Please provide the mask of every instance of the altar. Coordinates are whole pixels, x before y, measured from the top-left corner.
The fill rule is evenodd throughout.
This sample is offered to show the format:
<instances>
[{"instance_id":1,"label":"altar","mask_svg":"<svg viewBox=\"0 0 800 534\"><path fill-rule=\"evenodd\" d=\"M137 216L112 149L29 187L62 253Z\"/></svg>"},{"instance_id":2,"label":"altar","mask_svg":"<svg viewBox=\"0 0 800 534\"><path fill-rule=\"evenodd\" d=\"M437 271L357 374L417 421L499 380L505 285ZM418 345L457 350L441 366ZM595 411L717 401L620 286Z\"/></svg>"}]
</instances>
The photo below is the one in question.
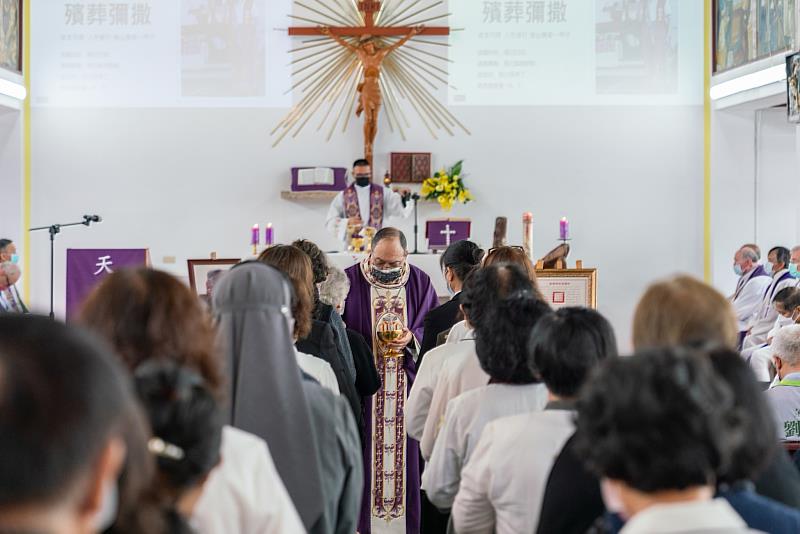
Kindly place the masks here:
<instances>
[{"instance_id":1,"label":"altar","mask_svg":"<svg viewBox=\"0 0 800 534\"><path fill-rule=\"evenodd\" d=\"M450 296L444 279L440 265L441 254L408 254L409 262L423 271L430 277L435 290L440 299L444 298L449 299ZM362 253L339 252L333 253L327 253L330 264L335 266L341 269L345 269L361 261L367 255Z\"/></svg>"}]
</instances>

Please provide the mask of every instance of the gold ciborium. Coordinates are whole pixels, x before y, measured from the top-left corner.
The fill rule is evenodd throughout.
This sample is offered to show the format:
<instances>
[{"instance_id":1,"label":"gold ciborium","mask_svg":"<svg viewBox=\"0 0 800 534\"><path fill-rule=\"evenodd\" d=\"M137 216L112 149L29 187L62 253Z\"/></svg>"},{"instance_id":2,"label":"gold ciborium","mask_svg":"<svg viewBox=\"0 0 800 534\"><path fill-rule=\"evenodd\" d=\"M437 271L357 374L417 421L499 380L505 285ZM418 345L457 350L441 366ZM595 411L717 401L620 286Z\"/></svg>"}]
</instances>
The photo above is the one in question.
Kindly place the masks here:
<instances>
[{"instance_id":1,"label":"gold ciborium","mask_svg":"<svg viewBox=\"0 0 800 534\"><path fill-rule=\"evenodd\" d=\"M405 332L405 327L401 317L394 313L389 312L382 315L378 320L376 324L376 337L382 353L385 358L398 358L403 356L403 349L391 348L390 344L401 338Z\"/></svg>"}]
</instances>

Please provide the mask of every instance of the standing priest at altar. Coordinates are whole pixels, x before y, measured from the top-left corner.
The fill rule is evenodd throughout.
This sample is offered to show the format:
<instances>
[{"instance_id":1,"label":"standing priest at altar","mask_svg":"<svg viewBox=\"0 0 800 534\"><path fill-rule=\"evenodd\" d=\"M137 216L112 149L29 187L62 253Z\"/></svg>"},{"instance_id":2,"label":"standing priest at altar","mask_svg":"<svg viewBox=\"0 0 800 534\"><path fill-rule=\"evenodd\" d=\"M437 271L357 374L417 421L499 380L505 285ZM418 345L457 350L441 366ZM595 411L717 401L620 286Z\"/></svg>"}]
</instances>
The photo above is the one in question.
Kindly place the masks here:
<instances>
[{"instance_id":1,"label":"standing priest at altar","mask_svg":"<svg viewBox=\"0 0 800 534\"><path fill-rule=\"evenodd\" d=\"M354 182L335 197L330 206L326 220L326 228L336 235L337 239L344 245L344 251L354 234L359 234L361 230L368 227L377 230L383 228L385 217L401 217L406 218L413 212L413 202L405 203L401 195L384 186L372 183L372 171L370 163L363 158L354 162L353 171Z\"/></svg>"},{"instance_id":2,"label":"standing priest at altar","mask_svg":"<svg viewBox=\"0 0 800 534\"><path fill-rule=\"evenodd\" d=\"M396 228L384 228L375 235L370 256L346 271L352 287L345 303L344 320L349 328L357 331L373 343L373 352L382 386L372 399L366 399L364 408L366 431L364 447L365 485L358 532L362 534L401 534L419 532L420 500L419 444L406 436L404 413L407 396L416 375L416 362L422 338L424 317L439 303L430 278L419 269L409 264L406 237Z\"/></svg>"}]
</instances>

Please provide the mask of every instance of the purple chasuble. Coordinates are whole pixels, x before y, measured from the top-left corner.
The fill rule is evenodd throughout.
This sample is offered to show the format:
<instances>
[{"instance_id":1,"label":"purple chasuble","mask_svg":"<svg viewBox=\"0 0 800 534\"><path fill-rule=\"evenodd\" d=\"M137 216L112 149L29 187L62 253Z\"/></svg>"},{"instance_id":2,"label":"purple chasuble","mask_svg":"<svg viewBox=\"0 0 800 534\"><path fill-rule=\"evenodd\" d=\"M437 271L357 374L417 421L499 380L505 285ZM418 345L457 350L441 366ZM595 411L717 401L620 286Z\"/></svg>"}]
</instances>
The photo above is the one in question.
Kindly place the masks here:
<instances>
[{"instance_id":1,"label":"purple chasuble","mask_svg":"<svg viewBox=\"0 0 800 534\"><path fill-rule=\"evenodd\" d=\"M376 348L374 325L375 315L384 305L373 300L375 290L362 271L362 264L356 264L346 270L351 286L346 302L344 320L348 327L361 333L372 347L382 386L374 397L364 399L364 416L366 427L364 449L364 465L365 483L358 532L362 534L403 533L418 534L420 530L420 488L419 443L406 435L402 409L416 375L416 365L410 351L406 350L402 362L402 372L394 373L391 367L393 360L383 357ZM429 277L417 267L409 265L404 294L404 311L407 321L407 328L412 331L418 343L422 341L424 319L428 312L438 305L438 299ZM386 406L396 406L396 415L383 411ZM403 385L404 394L400 395L390 390ZM404 499L399 498L394 490L404 488ZM383 465L386 458L394 459L393 465ZM385 421L383 425L375 425L381 418Z\"/></svg>"}]
</instances>

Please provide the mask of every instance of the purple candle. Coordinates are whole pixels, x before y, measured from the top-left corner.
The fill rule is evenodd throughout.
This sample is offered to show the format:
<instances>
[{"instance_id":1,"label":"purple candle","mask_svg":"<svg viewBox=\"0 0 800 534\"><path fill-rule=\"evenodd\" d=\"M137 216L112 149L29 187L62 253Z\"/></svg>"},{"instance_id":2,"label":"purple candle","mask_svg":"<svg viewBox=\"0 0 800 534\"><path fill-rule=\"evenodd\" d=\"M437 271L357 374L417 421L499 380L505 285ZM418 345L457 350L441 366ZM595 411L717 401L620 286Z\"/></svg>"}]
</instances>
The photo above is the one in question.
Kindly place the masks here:
<instances>
[{"instance_id":1,"label":"purple candle","mask_svg":"<svg viewBox=\"0 0 800 534\"><path fill-rule=\"evenodd\" d=\"M567 218L563 217L560 222L560 240L569 240L569 222Z\"/></svg>"},{"instance_id":2,"label":"purple candle","mask_svg":"<svg viewBox=\"0 0 800 534\"><path fill-rule=\"evenodd\" d=\"M268 223L266 228L265 231L265 243L268 247L269 246L273 245L274 241L274 233L272 223Z\"/></svg>"},{"instance_id":3,"label":"purple candle","mask_svg":"<svg viewBox=\"0 0 800 534\"><path fill-rule=\"evenodd\" d=\"M252 226L251 239L251 245L256 246L259 244L259 240L260 234L259 226L260 225L256 224Z\"/></svg>"}]
</instances>

